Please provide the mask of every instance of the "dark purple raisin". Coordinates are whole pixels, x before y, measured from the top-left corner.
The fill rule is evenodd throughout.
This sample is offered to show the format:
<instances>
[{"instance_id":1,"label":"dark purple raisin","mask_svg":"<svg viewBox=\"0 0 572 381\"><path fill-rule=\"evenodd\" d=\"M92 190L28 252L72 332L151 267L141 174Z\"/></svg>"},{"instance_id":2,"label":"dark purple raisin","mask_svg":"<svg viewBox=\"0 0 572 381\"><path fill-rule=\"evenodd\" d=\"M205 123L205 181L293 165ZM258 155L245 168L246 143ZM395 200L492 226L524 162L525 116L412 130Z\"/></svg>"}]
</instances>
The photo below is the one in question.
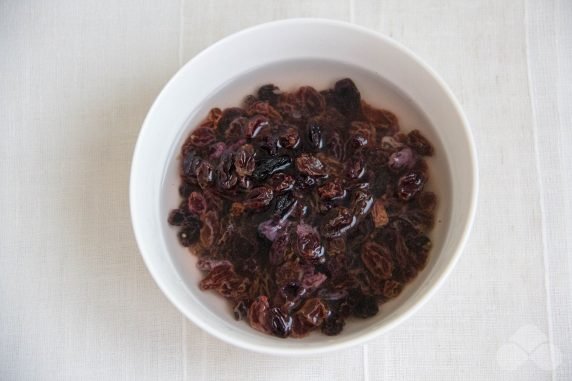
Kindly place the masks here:
<instances>
[{"instance_id":1,"label":"dark purple raisin","mask_svg":"<svg viewBox=\"0 0 572 381\"><path fill-rule=\"evenodd\" d=\"M272 200L273 196L273 190L269 187L263 186L261 187L253 188L248 195L244 203L245 208L249 209L260 210L264 208L269 205Z\"/></svg>"},{"instance_id":2,"label":"dark purple raisin","mask_svg":"<svg viewBox=\"0 0 572 381\"><path fill-rule=\"evenodd\" d=\"M179 209L175 209L170 212L170 213L168 217L168 223L173 226L180 226L184 225L185 222L188 215L184 212Z\"/></svg>"},{"instance_id":3,"label":"dark purple raisin","mask_svg":"<svg viewBox=\"0 0 572 381\"><path fill-rule=\"evenodd\" d=\"M357 301L353 308L352 312L354 316L361 318L368 318L376 315L379 311L379 307L376 299L372 296L361 296Z\"/></svg>"},{"instance_id":4,"label":"dark purple raisin","mask_svg":"<svg viewBox=\"0 0 572 381\"><path fill-rule=\"evenodd\" d=\"M289 127L280 135L279 140L280 147L288 149L294 149L299 145L300 139L297 127Z\"/></svg>"},{"instance_id":5,"label":"dark purple raisin","mask_svg":"<svg viewBox=\"0 0 572 381\"><path fill-rule=\"evenodd\" d=\"M410 148L407 147L393 153L389 158L387 164L390 170L397 173L403 171L403 170L412 168L415 163L415 156Z\"/></svg>"},{"instance_id":6,"label":"dark purple raisin","mask_svg":"<svg viewBox=\"0 0 572 381\"><path fill-rule=\"evenodd\" d=\"M270 329L273 335L281 338L285 338L289 336L291 332L292 326L292 318L290 315L284 314L282 312L279 308L273 307L270 312Z\"/></svg>"},{"instance_id":7,"label":"dark purple raisin","mask_svg":"<svg viewBox=\"0 0 572 381\"><path fill-rule=\"evenodd\" d=\"M182 183L179 188L179 195L184 198L188 198L188 197L193 190L193 185L185 181L185 182Z\"/></svg>"},{"instance_id":8,"label":"dark purple raisin","mask_svg":"<svg viewBox=\"0 0 572 381\"><path fill-rule=\"evenodd\" d=\"M298 224L296 229L299 254L307 261L314 264L325 263L325 258L324 256L325 252L321 243L319 234L317 230L311 226L306 224Z\"/></svg>"},{"instance_id":9,"label":"dark purple raisin","mask_svg":"<svg viewBox=\"0 0 572 381\"><path fill-rule=\"evenodd\" d=\"M317 185L317 181L315 177L309 176L300 175L296 177L295 188L298 190L306 190L314 187Z\"/></svg>"},{"instance_id":10,"label":"dark purple raisin","mask_svg":"<svg viewBox=\"0 0 572 381\"><path fill-rule=\"evenodd\" d=\"M234 164L237 175L242 177L252 175L255 168L254 150L253 146L249 144L245 144L239 148L237 152L234 156Z\"/></svg>"},{"instance_id":11,"label":"dark purple raisin","mask_svg":"<svg viewBox=\"0 0 572 381\"><path fill-rule=\"evenodd\" d=\"M214 170L211 164L206 161L202 161L196 168L196 177L199 184L202 189L206 189L213 183L214 179Z\"/></svg>"},{"instance_id":12,"label":"dark purple raisin","mask_svg":"<svg viewBox=\"0 0 572 381\"><path fill-rule=\"evenodd\" d=\"M425 235L421 235L410 239L406 241L406 245L412 250L418 252L428 252L430 249L432 244L430 239L426 236Z\"/></svg>"},{"instance_id":13,"label":"dark purple raisin","mask_svg":"<svg viewBox=\"0 0 572 381\"><path fill-rule=\"evenodd\" d=\"M232 171L219 168L217 172L217 184L219 188L223 190L228 190L232 189L237 185L238 181L238 176Z\"/></svg>"},{"instance_id":14,"label":"dark purple raisin","mask_svg":"<svg viewBox=\"0 0 572 381\"><path fill-rule=\"evenodd\" d=\"M312 87L308 86L302 86L298 92L301 98L304 107L307 113L311 115L319 114L325 109L326 105L326 101L324 97L317 90Z\"/></svg>"},{"instance_id":15,"label":"dark purple raisin","mask_svg":"<svg viewBox=\"0 0 572 381\"><path fill-rule=\"evenodd\" d=\"M290 208L293 204L294 204L295 200L290 194L284 194L286 195L281 195L277 197L276 196L275 213L282 217Z\"/></svg>"},{"instance_id":16,"label":"dark purple raisin","mask_svg":"<svg viewBox=\"0 0 572 381\"><path fill-rule=\"evenodd\" d=\"M244 116L245 112L242 108L233 107L229 108L223 110L221 115L218 121L217 126L219 133L224 134L229 127L232 121L239 117Z\"/></svg>"},{"instance_id":17,"label":"dark purple raisin","mask_svg":"<svg viewBox=\"0 0 572 381\"><path fill-rule=\"evenodd\" d=\"M312 328L320 326L323 322L329 315L330 311L326 304L322 300L318 298L313 298L307 300L303 305L297 312L297 317L301 319L304 324Z\"/></svg>"},{"instance_id":18,"label":"dark purple raisin","mask_svg":"<svg viewBox=\"0 0 572 381\"><path fill-rule=\"evenodd\" d=\"M433 155L433 151L434 151L432 146L426 138L417 130L413 130L407 135L406 144L419 154L425 156L429 156Z\"/></svg>"},{"instance_id":19,"label":"dark purple raisin","mask_svg":"<svg viewBox=\"0 0 572 381\"><path fill-rule=\"evenodd\" d=\"M262 115L253 115L249 120L245 129L245 136L248 138L255 138L264 131L267 131L267 129L270 125L267 117Z\"/></svg>"},{"instance_id":20,"label":"dark purple raisin","mask_svg":"<svg viewBox=\"0 0 572 381\"><path fill-rule=\"evenodd\" d=\"M418 171L411 171L400 178L398 182L398 190L397 188L399 198L406 201L409 200L422 190L424 186L426 181L426 177L422 173Z\"/></svg>"},{"instance_id":21,"label":"dark purple raisin","mask_svg":"<svg viewBox=\"0 0 572 381\"><path fill-rule=\"evenodd\" d=\"M362 251L361 258L364 265L376 279L388 279L392 277L393 265L389 258L390 258L388 250L384 247L374 242L368 242L363 246Z\"/></svg>"},{"instance_id":22,"label":"dark purple raisin","mask_svg":"<svg viewBox=\"0 0 572 381\"><path fill-rule=\"evenodd\" d=\"M249 119L245 117L237 117L231 122L226 130L225 129L224 135L227 140L227 143L235 141L245 137L246 132L249 121Z\"/></svg>"},{"instance_id":23,"label":"dark purple raisin","mask_svg":"<svg viewBox=\"0 0 572 381\"><path fill-rule=\"evenodd\" d=\"M197 242L199 238L200 226L198 221L194 219L194 223L187 220L186 225L179 231L178 235L179 241L183 246L187 247Z\"/></svg>"},{"instance_id":24,"label":"dark purple raisin","mask_svg":"<svg viewBox=\"0 0 572 381\"><path fill-rule=\"evenodd\" d=\"M258 99L262 101L266 101L270 103L270 104L274 106L278 103L280 97L279 88L272 84L268 84L260 87L258 91Z\"/></svg>"},{"instance_id":25,"label":"dark purple raisin","mask_svg":"<svg viewBox=\"0 0 572 381\"><path fill-rule=\"evenodd\" d=\"M325 221L321 228L322 235L328 238L334 238L342 236L344 234L356 224L356 218L351 212L348 208L343 207L339 207L330 211L323 221Z\"/></svg>"},{"instance_id":26,"label":"dark purple raisin","mask_svg":"<svg viewBox=\"0 0 572 381\"><path fill-rule=\"evenodd\" d=\"M199 216L206 212L207 208L207 203L205 198L202 193L196 192L192 192L188 199L188 208L190 212L198 216Z\"/></svg>"},{"instance_id":27,"label":"dark purple raisin","mask_svg":"<svg viewBox=\"0 0 572 381\"><path fill-rule=\"evenodd\" d=\"M346 177L353 180L360 179L365 173L365 168L366 164L364 158L360 155L353 158L346 162L345 171Z\"/></svg>"},{"instance_id":28,"label":"dark purple raisin","mask_svg":"<svg viewBox=\"0 0 572 381\"><path fill-rule=\"evenodd\" d=\"M270 324L270 308L267 296L261 295L255 300L251 304L248 312L248 316L249 324L255 329L265 333L271 333Z\"/></svg>"},{"instance_id":29,"label":"dark purple raisin","mask_svg":"<svg viewBox=\"0 0 572 381\"><path fill-rule=\"evenodd\" d=\"M312 151L317 151L321 149L323 145L322 134L321 128L319 124L316 119L311 119L307 125L307 131L308 137L307 135L309 149Z\"/></svg>"},{"instance_id":30,"label":"dark purple raisin","mask_svg":"<svg viewBox=\"0 0 572 381\"><path fill-rule=\"evenodd\" d=\"M276 173L270 178L269 183L272 186L275 193L282 193L287 192L293 189L295 183L295 179L290 175L283 173Z\"/></svg>"},{"instance_id":31,"label":"dark purple raisin","mask_svg":"<svg viewBox=\"0 0 572 381\"><path fill-rule=\"evenodd\" d=\"M359 189L353 193L351 201L351 205L353 208L353 212L355 216L362 216L368 214L373 204L373 197L371 193L366 190Z\"/></svg>"},{"instance_id":32,"label":"dark purple raisin","mask_svg":"<svg viewBox=\"0 0 572 381\"><path fill-rule=\"evenodd\" d=\"M316 157L312 155L304 153L297 157L295 161L296 167L298 171L305 175L310 176L317 176L319 177L327 175L327 169L325 165Z\"/></svg>"},{"instance_id":33,"label":"dark purple raisin","mask_svg":"<svg viewBox=\"0 0 572 381\"><path fill-rule=\"evenodd\" d=\"M216 138L215 133L213 129L209 127L199 127L191 134L190 141L191 145L198 148L203 148L208 146L215 142Z\"/></svg>"},{"instance_id":34,"label":"dark purple raisin","mask_svg":"<svg viewBox=\"0 0 572 381\"><path fill-rule=\"evenodd\" d=\"M196 170L198 166L202 160L194 151L188 151L184 156L182 163L182 173L184 177L189 179L196 178Z\"/></svg>"},{"instance_id":35,"label":"dark purple raisin","mask_svg":"<svg viewBox=\"0 0 572 381\"><path fill-rule=\"evenodd\" d=\"M359 112L361 105L361 96L359 91L354 83L351 79L347 78L336 82L334 88L334 97L339 109L344 115L349 116L355 116Z\"/></svg>"},{"instance_id":36,"label":"dark purple raisin","mask_svg":"<svg viewBox=\"0 0 572 381\"><path fill-rule=\"evenodd\" d=\"M341 179L335 179L327 183L317 189L318 194L322 200L331 200L344 198L346 194L346 190L344 188Z\"/></svg>"},{"instance_id":37,"label":"dark purple raisin","mask_svg":"<svg viewBox=\"0 0 572 381\"><path fill-rule=\"evenodd\" d=\"M384 168L377 168L375 172L375 176L372 182L372 192L375 197L380 197L386 193L388 185L390 184L391 178L389 172Z\"/></svg>"},{"instance_id":38,"label":"dark purple raisin","mask_svg":"<svg viewBox=\"0 0 572 381\"><path fill-rule=\"evenodd\" d=\"M272 242L276 240L276 239L287 226L287 222L285 221L271 219L258 224L258 231L259 235L267 239Z\"/></svg>"},{"instance_id":39,"label":"dark purple raisin","mask_svg":"<svg viewBox=\"0 0 572 381\"><path fill-rule=\"evenodd\" d=\"M334 313L324 321L321 327L321 330L325 335L332 336L338 335L343 329L345 322L343 318L337 313Z\"/></svg>"},{"instance_id":40,"label":"dark purple raisin","mask_svg":"<svg viewBox=\"0 0 572 381\"><path fill-rule=\"evenodd\" d=\"M326 145L326 149L331 156L335 159L339 161L343 159L345 151L340 135L335 131L328 140Z\"/></svg>"},{"instance_id":41,"label":"dark purple raisin","mask_svg":"<svg viewBox=\"0 0 572 381\"><path fill-rule=\"evenodd\" d=\"M257 162L255 170L253 172L252 176L255 180L260 181L264 180L273 174L277 172L282 171L291 166L292 162L291 158L288 156L278 156L278 157L263 159Z\"/></svg>"}]
</instances>

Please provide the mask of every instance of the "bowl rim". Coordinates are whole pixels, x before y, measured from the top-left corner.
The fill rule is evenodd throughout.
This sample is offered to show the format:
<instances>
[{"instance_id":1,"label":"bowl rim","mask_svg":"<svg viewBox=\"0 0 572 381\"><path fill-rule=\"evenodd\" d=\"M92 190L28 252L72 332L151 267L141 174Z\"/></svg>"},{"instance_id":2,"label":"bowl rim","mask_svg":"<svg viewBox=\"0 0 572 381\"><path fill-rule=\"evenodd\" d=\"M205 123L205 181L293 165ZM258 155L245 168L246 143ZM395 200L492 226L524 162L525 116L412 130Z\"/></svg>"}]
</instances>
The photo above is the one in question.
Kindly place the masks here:
<instances>
[{"instance_id":1,"label":"bowl rim","mask_svg":"<svg viewBox=\"0 0 572 381\"><path fill-rule=\"evenodd\" d=\"M412 51L386 35L352 23L343 21L310 17L308 18L290 18L257 24L226 36L205 48L180 67L163 88L152 104L142 124L133 153L130 171L129 198L132 227L139 251L147 268L155 282L171 303L186 317L203 330L223 341L243 349L266 354L292 356L326 353L351 347L362 344L391 330L411 317L439 290L457 263L468 240L475 218L478 198L479 184L477 153L469 122L455 96L443 79L426 63ZM165 95L194 59L206 54L217 46L242 35L278 25L289 25L293 26L302 24L319 24L342 28L368 35L390 45L416 63L421 69L426 71L429 75L444 92L461 121L461 125L468 148L472 184L470 202L467 217L463 231L452 251L452 255L442 270L437 274L435 282L422 292L418 301L395 318L380 326L357 336L333 343L326 343L322 346L303 348L278 348L236 339L213 329L193 312L181 304L178 299L163 281L157 270L152 266L141 236L141 229L135 217L135 202L136 196L135 175L142 151L142 142L145 131L150 128L149 119Z\"/></svg>"}]
</instances>

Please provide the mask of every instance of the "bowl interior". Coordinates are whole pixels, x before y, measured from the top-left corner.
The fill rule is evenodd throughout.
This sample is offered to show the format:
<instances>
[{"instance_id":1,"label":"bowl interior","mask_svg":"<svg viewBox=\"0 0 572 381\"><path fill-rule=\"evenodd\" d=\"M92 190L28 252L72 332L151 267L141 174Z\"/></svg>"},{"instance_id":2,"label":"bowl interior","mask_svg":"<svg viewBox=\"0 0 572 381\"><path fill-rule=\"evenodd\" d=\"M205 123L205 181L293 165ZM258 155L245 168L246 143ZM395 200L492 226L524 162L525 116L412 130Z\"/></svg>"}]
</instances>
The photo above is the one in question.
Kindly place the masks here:
<instances>
[{"instance_id":1,"label":"bowl interior","mask_svg":"<svg viewBox=\"0 0 572 381\"><path fill-rule=\"evenodd\" d=\"M134 157L131 194L135 232L145 261L160 287L179 309L204 329L225 340L246 348L273 353L298 354L332 349L358 342L391 327L413 311L437 286L454 263L471 217L471 207L474 196L472 149L462 116L448 93L426 68L392 42L360 29L337 23L299 20L295 27L289 22L267 24L235 35L216 44L199 55L179 72L160 95L146 119ZM431 179L429 186L439 197L436 225L431 234L433 247L427 267L395 300L383 305L378 315L370 319L350 319L340 336L331 337L315 333L301 340L283 340L258 333L245 323L234 320L228 303L216 294L198 290L198 282L202 276L196 268L196 258L178 244L175 230L166 223L167 214L180 203L178 170L180 148L186 137L212 107L226 107L239 105L245 95L253 93L260 85L272 82L287 92L305 84L321 89L332 86L335 81L345 77L352 78L362 93L362 97L372 105L390 110L398 116L403 132L417 128L434 143L436 154L429 160Z\"/></svg>"}]
</instances>

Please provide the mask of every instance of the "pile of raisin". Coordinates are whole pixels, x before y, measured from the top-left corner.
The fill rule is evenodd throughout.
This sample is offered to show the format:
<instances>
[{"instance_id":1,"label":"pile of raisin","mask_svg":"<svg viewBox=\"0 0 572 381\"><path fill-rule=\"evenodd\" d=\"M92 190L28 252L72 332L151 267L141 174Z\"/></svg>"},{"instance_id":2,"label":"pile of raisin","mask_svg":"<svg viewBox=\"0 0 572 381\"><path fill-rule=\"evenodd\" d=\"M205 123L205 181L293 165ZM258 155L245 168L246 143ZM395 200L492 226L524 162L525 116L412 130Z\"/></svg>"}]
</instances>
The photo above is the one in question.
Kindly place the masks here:
<instances>
[{"instance_id":1,"label":"pile of raisin","mask_svg":"<svg viewBox=\"0 0 572 381\"><path fill-rule=\"evenodd\" d=\"M436 195L423 189L429 177L427 165L423 157L433 155L433 147L418 130L401 134L397 117L389 111L374 108L363 101L352 79L342 79L331 89L321 91L305 86L294 92L281 92L272 84L262 86L256 95L247 96L242 107L211 110L205 120L195 128L183 145L180 166L182 204L169 215L168 222L178 228L179 241L199 257L198 267L205 273L199 288L216 292L231 302L236 320L245 319L254 329L279 337L301 337L319 328L325 335L337 335L342 331L347 317L367 318L378 314L379 306L398 295L426 264L431 244L426 234L433 226Z\"/></svg>"}]
</instances>

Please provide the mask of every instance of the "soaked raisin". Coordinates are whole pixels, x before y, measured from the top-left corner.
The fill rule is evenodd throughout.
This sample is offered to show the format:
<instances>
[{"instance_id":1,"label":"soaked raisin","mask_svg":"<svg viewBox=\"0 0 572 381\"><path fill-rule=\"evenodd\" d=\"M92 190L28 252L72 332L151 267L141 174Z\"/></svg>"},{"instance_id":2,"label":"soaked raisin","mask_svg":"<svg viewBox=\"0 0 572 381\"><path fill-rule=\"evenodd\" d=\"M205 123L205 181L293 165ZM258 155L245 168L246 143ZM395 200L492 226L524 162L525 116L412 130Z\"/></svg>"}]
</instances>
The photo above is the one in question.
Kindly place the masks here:
<instances>
[{"instance_id":1,"label":"soaked raisin","mask_svg":"<svg viewBox=\"0 0 572 381\"><path fill-rule=\"evenodd\" d=\"M199 237L199 224L196 220L193 222L187 222L186 226L181 229L178 234L179 241L182 245L186 247L196 243Z\"/></svg>"},{"instance_id":2,"label":"soaked raisin","mask_svg":"<svg viewBox=\"0 0 572 381\"><path fill-rule=\"evenodd\" d=\"M361 296L357 301L357 302L353 308L352 312L354 316L361 318L368 318L376 315L379 311L379 307L376 298L372 296Z\"/></svg>"},{"instance_id":3,"label":"soaked raisin","mask_svg":"<svg viewBox=\"0 0 572 381\"><path fill-rule=\"evenodd\" d=\"M263 159L256 165L256 169L254 170L252 175L255 180L260 181L264 180L273 174L277 172L282 171L291 166L292 162L291 158L288 156L280 156L278 157Z\"/></svg>"}]
</instances>

